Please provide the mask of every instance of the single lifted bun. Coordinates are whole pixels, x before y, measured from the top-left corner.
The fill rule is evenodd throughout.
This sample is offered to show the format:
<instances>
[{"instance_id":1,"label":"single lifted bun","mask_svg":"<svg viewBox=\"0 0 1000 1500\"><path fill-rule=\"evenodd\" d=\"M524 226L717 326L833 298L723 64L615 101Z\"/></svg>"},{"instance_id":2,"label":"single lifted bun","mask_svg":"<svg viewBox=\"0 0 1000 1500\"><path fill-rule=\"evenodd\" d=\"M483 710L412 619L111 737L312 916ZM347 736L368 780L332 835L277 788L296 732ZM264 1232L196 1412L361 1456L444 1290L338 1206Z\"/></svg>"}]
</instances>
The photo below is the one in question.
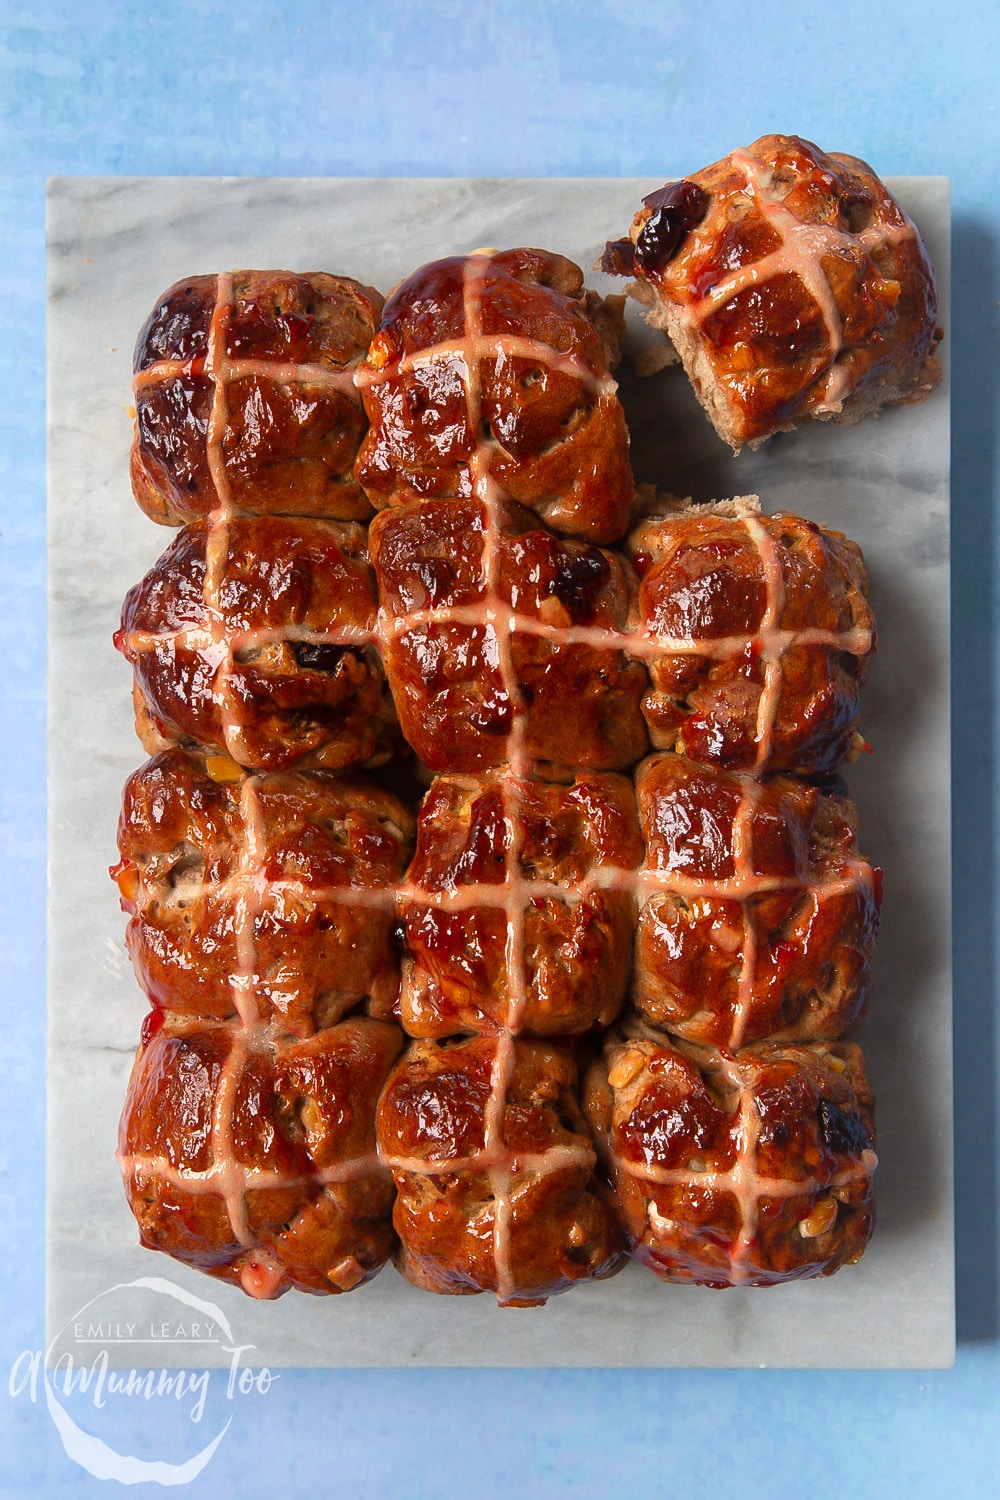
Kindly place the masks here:
<instances>
[{"instance_id":1,"label":"single lifted bun","mask_svg":"<svg viewBox=\"0 0 1000 1500\"><path fill-rule=\"evenodd\" d=\"M825 153L799 137L770 135L683 180L669 183L644 199L626 238L608 244L601 264L605 272L636 277L629 292L645 305L648 321L667 334L718 434L738 452L807 417L855 423L888 404L920 402L939 384L937 298L932 271L917 229L867 164L851 156Z\"/></svg>"}]
</instances>

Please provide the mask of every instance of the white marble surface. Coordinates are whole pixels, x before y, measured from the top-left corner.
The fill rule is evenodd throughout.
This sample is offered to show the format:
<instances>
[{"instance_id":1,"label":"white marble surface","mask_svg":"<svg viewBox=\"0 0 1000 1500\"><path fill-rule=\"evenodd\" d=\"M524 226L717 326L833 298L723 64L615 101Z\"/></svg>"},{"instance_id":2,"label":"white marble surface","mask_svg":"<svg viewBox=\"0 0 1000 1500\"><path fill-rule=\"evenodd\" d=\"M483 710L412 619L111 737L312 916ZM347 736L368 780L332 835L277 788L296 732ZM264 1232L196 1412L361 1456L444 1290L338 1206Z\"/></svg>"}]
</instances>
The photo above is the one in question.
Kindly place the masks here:
<instances>
[{"instance_id":1,"label":"white marble surface","mask_svg":"<svg viewBox=\"0 0 1000 1500\"><path fill-rule=\"evenodd\" d=\"M954 1351L950 1026L948 619L948 388L920 407L897 410L855 429L820 424L734 459L711 432L678 370L641 382L621 372L638 477L702 499L758 490L768 509L787 508L846 531L863 545L871 573L881 644L864 704L863 727L876 752L847 774L862 815L862 848L886 869L886 899L872 1010L860 1034L879 1104L879 1228L864 1261L829 1280L757 1291L665 1287L634 1266L607 1284L577 1290L539 1310L498 1310L489 1298L438 1299L410 1288L391 1269L351 1296L260 1304L139 1247L113 1161L116 1124L145 1002L134 983L122 943L124 923L109 879L121 783L143 756L131 728L129 669L110 646L123 594L168 543L171 534L148 523L131 500L127 472L131 351L136 332L159 293L179 276L241 266L331 269L388 288L423 260L484 245L543 244L592 265L605 239L623 233L639 197L657 183L618 179L463 180L66 178L53 181L49 197L50 871L47 1290L49 1338L87 1301L115 1284L159 1274L224 1307L236 1336L272 1367L332 1365L933 1367L951 1364ZM907 178L893 184L924 232L947 304L949 213L946 180ZM190 1363L183 1348L157 1355L157 1363Z\"/></svg>"}]
</instances>

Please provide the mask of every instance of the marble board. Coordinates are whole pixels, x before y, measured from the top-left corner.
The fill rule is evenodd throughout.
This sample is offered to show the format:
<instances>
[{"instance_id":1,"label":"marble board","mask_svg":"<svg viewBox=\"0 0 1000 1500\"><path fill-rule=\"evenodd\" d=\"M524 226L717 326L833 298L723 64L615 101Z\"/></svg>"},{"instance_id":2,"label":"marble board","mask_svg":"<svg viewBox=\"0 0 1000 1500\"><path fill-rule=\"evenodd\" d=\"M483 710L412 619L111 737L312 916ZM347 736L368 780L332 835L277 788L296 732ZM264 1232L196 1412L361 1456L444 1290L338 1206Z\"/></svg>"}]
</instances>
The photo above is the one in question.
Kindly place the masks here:
<instances>
[{"instance_id":1,"label":"marble board","mask_svg":"<svg viewBox=\"0 0 1000 1500\"><path fill-rule=\"evenodd\" d=\"M861 814L863 852L886 868L886 895L872 1009L860 1033L879 1107L878 1229L863 1262L829 1279L766 1289L665 1287L634 1264L609 1282L579 1288L538 1310L497 1309L491 1297L437 1298L408 1286L391 1267L351 1296L259 1302L139 1247L114 1160L116 1126L145 1004L130 972L115 889L109 880L121 784L144 756L132 730L129 669L110 644L124 594L172 539L141 516L128 491L131 352L136 333L160 292L181 276L242 266L343 272L387 290L422 261L484 245L544 244L592 267L606 239L623 234L641 197L660 182L625 179L285 179L59 178L49 187L50 905L49 952L47 1307L51 1359L80 1309L112 1288L158 1277L223 1311L234 1335L268 1366L947 1367L954 1359L951 1091L949 647L949 401L947 381L924 406L897 409L853 429L820 423L734 458L710 429L678 368L639 380L632 360L649 335L632 320L620 381L638 478L701 500L758 492L766 509L789 509L846 532L865 548L881 642L864 700L862 726L875 751L846 773ZM937 271L948 329L949 194L946 178L889 179L920 227ZM156 1351L157 1366L192 1365L191 1348L173 1344ZM217 1340L199 1348L198 1364L227 1365L231 1357ZM123 1344L111 1350L111 1365L141 1364L140 1352ZM610 291L610 279L588 272L593 287Z\"/></svg>"}]
</instances>

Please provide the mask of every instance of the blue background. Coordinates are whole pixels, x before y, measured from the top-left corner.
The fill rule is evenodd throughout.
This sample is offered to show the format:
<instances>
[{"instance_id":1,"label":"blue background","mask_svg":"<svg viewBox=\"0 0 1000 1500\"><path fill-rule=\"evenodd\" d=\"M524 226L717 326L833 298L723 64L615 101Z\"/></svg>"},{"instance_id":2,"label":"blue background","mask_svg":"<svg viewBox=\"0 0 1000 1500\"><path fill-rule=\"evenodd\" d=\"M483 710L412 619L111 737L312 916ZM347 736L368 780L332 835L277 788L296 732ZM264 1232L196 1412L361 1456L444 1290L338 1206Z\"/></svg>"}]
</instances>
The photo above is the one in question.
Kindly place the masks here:
<instances>
[{"instance_id":1,"label":"blue background","mask_svg":"<svg viewBox=\"0 0 1000 1500\"><path fill-rule=\"evenodd\" d=\"M67 1460L43 1404L6 1390L12 1361L43 1342L45 760L44 179L59 174L653 175L699 167L766 131L791 131L871 160L881 173L947 173L954 194L953 437L956 1081L959 1355L954 1372L285 1372L265 1397L250 1398L193 1493L255 1496L310 1487L332 1496L688 1496L707 1488L754 1498L996 1495L1000 1468L1000 1337L998 1333L995 767L998 234L1000 12L993 3L828 3L532 0L348 3L135 3L6 2L0 6L0 308L2 773L0 777L2 1029L0 1033L0 1234L5 1262L0 1282L0 1494L86 1495L107 1488ZM155 1453L157 1411L144 1407L122 1444Z\"/></svg>"}]
</instances>

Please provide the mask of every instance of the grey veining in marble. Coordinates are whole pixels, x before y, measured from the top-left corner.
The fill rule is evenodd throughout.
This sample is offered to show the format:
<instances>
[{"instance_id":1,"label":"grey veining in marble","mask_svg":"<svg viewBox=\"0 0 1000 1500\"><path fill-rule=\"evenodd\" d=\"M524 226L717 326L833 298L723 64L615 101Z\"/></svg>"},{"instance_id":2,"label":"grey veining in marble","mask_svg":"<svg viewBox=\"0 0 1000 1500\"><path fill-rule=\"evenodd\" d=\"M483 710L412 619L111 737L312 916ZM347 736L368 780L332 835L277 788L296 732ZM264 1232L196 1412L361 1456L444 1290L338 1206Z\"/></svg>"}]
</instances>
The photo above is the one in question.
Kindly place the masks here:
<instances>
[{"instance_id":1,"label":"grey veining in marble","mask_svg":"<svg viewBox=\"0 0 1000 1500\"><path fill-rule=\"evenodd\" d=\"M734 459L711 431L678 369L639 382L626 366L620 374L638 477L699 499L759 491L767 509L787 508L843 530L862 544L869 564L881 643L865 700L863 726L876 751L847 773L862 814L862 849L886 868L886 900L872 1011L860 1034L879 1104L879 1228L864 1261L829 1280L763 1290L666 1288L635 1266L610 1282L577 1290L539 1310L498 1310L488 1298L435 1298L407 1286L391 1268L351 1296L260 1303L139 1248L114 1161L116 1125L144 1006L123 949L124 924L109 877L121 784L143 755L132 731L129 670L110 646L123 595L167 545L172 534L147 522L130 498L128 471L131 348L157 294L182 275L245 266L335 270L387 289L423 260L484 245L544 244L592 266L606 238L624 233L636 203L655 183L631 180L63 179L50 188L50 921L48 1187L48 1313L50 1338L90 1299L114 1284L160 1275L225 1308L235 1335L269 1366L428 1365L926 1367L950 1365L954 1349L950 1037L948 387L922 406L896 410L854 429L819 423ZM925 235L947 304L949 213L946 180L909 178L894 185ZM157 1363L191 1363L188 1350L158 1353Z\"/></svg>"}]
</instances>

